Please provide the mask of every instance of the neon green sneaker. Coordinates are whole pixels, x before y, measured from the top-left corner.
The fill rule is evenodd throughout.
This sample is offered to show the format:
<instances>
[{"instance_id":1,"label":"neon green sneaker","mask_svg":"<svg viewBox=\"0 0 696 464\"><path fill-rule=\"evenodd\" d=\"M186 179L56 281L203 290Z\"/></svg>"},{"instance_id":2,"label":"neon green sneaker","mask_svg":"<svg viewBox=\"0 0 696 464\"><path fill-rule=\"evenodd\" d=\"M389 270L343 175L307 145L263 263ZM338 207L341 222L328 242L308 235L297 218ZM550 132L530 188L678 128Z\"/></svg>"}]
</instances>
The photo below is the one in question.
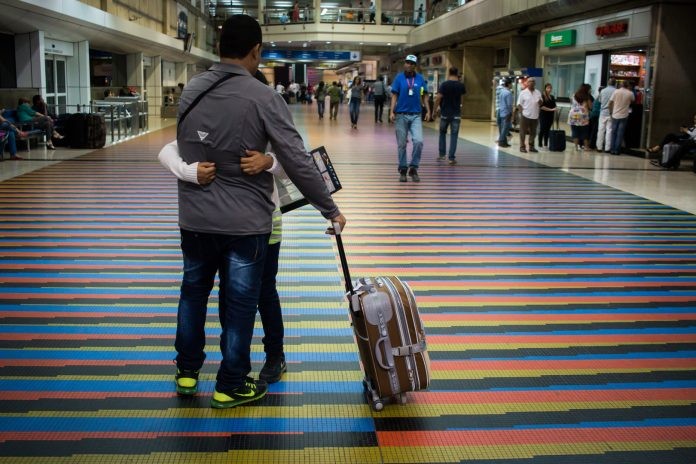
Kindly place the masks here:
<instances>
[{"instance_id":1,"label":"neon green sneaker","mask_svg":"<svg viewBox=\"0 0 696 464\"><path fill-rule=\"evenodd\" d=\"M177 369L177 373L175 377L176 386L176 390L178 394L183 395L195 395L197 392L197 384L198 380L199 372L198 370L181 370Z\"/></svg>"},{"instance_id":2,"label":"neon green sneaker","mask_svg":"<svg viewBox=\"0 0 696 464\"><path fill-rule=\"evenodd\" d=\"M230 408L261 399L266 395L268 388L268 384L262 380L255 380L248 376L244 384L232 390L221 392L215 390L211 400L211 407L219 409L224 408Z\"/></svg>"}]
</instances>

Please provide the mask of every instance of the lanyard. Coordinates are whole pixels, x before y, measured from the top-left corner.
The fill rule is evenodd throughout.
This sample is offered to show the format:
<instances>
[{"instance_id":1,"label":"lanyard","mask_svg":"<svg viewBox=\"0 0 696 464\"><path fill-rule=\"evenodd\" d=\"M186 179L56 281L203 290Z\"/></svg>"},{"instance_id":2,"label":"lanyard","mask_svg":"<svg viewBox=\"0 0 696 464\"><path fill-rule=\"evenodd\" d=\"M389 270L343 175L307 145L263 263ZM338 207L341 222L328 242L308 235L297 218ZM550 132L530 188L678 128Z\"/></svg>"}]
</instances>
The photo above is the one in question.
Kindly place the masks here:
<instances>
[{"instance_id":1,"label":"lanyard","mask_svg":"<svg viewBox=\"0 0 696 464\"><path fill-rule=\"evenodd\" d=\"M412 90L414 86L415 82L415 75L410 83L408 77L406 77L407 87L408 85L409 90Z\"/></svg>"}]
</instances>

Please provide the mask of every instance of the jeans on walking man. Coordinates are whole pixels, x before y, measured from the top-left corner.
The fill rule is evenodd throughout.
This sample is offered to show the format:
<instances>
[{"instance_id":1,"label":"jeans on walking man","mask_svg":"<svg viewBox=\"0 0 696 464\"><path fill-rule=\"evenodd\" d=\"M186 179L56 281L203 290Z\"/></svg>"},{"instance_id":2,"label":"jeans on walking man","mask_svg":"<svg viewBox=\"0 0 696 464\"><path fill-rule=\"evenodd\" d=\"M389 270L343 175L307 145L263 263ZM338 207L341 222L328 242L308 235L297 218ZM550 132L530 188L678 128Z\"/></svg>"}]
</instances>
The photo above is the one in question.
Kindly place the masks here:
<instances>
[{"instance_id":1,"label":"jeans on walking man","mask_svg":"<svg viewBox=\"0 0 696 464\"><path fill-rule=\"evenodd\" d=\"M390 120L395 123L398 149L398 168L400 175L400 182L407 182L407 173L415 183L420 181L418 171L423 144L422 123L422 105L426 107L426 120L430 120L430 109L427 94L427 84L422 75L415 72L418 57L409 54L405 59L404 72L397 75L392 85ZM413 147L410 164L407 159L407 141L410 133Z\"/></svg>"},{"instance_id":2,"label":"jeans on walking man","mask_svg":"<svg viewBox=\"0 0 696 464\"><path fill-rule=\"evenodd\" d=\"M436 114L440 113L439 143L439 154L438 161L444 161L447 152L450 166L456 164L455 156L461 119L461 97L467 93L464 84L459 81L458 69L454 67L450 67L448 73L448 79L441 84L438 90L434 105L434 111ZM450 147L448 153L446 146L447 130L449 126L450 132Z\"/></svg>"}]
</instances>

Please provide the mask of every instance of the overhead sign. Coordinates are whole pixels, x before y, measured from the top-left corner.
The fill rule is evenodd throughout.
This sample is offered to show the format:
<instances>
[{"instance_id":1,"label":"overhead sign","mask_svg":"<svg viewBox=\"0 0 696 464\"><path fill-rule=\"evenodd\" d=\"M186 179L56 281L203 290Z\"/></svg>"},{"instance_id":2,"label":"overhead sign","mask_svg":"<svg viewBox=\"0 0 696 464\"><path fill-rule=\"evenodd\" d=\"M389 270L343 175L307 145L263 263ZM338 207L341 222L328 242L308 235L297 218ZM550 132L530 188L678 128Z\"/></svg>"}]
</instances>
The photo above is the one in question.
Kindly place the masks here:
<instances>
[{"instance_id":1,"label":"overhead sign","mask_svg":"<svg viewBox=\"0 0 696 464\"><path fill-rule=\"evenodd\" d=\"M262 49L262 59L267 60L301 60L324 61L361 61L361 52L357 51L337 51L315 50L290 50Z\"/></svg>"},{"instance_id":2,"label":"overhead sign","mask_svg":"<svg viewBox=\"0 0 696 464\"><path fill-rule=\"evenodd\" d=\"M572 46L576 44L576 39L577 35L576 30L560 30L562 31L557 31L546 33L544 38L546 47L549 48Z\"/></svg>"},{"instance_id":3,"label":"overhead sign","mask_svg":"<svg viewBox=\"0 0 696 464\"><path fill-rule=\"evenodd\" d=\"M620 21L597 25L595 32L597 37L602 38L610 36L622 35L628 33L629 23L628 19Z\"/></svg>"}]
</instances>

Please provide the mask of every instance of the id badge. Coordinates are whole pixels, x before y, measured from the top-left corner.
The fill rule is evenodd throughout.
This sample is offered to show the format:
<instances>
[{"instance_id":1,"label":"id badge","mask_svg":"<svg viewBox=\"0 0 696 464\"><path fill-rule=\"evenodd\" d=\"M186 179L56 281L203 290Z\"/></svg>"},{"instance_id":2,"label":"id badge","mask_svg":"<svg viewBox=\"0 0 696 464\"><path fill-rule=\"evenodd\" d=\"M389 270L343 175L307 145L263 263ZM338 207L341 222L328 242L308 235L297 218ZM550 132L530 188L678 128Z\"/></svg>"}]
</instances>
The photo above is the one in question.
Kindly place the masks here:
<instances>
[{"instance_id":1,"label":"id badge","mask_svg":"<svg viewBox=\"0 0 696 464\"><path fill-rule=\"evenodd\" d=\"M408 91L408 95L411 96L413 96L413 89L409 89Z\"/></svg>"}]
</instances>

